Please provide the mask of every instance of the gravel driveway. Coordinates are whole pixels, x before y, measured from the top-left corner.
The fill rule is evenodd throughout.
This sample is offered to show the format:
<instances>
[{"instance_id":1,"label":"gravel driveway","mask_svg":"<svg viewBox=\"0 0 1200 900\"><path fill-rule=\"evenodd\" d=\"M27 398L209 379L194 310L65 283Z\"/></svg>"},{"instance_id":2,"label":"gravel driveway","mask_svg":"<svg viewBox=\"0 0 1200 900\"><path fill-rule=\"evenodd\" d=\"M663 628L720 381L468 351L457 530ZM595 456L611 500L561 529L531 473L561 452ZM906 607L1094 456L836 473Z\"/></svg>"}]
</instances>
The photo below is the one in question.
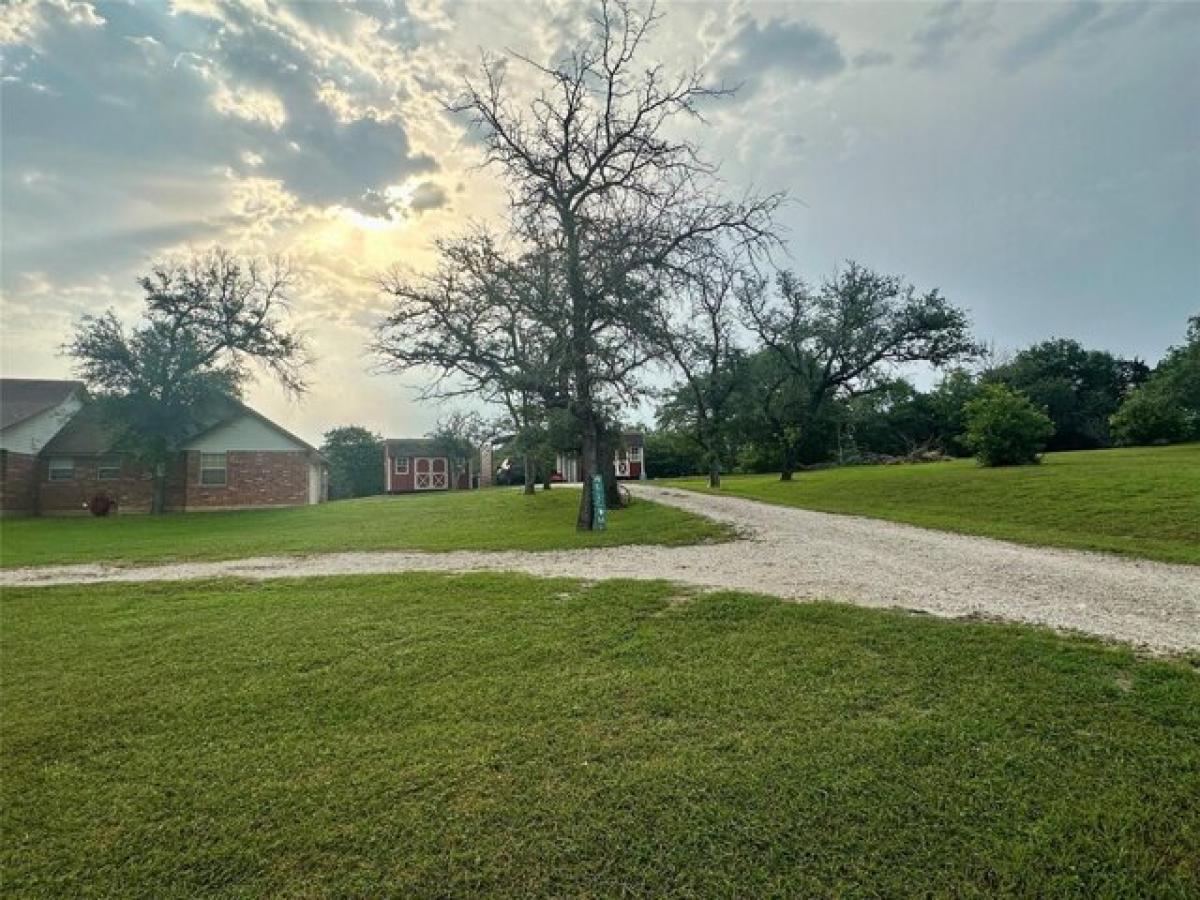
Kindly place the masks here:
<instances>
[{"instance_id":1,"label":"gravel driveway","mask_svg":"<svg viewBox=\"0 0 1200 900\"><path fill-rule=\"evenodd\" d=\"M608 578L667 579L704 587L765 593L789 599L832 599L873 607L898 607L950 617L979 615L1072 629L1168 651L1200 649L1200 567L1167 564L1092 553L1031 547L862 518L828 514L642 484L630 485L635 494L735 525L745 537L731 543L685 547L621 547L591 550L532 552L369 552L158 565L131 568L89 564L0 571L0 586L191 579L224 576L254 578L419 571L504 571L593 579Z\"/></svg>"}]
</instances>

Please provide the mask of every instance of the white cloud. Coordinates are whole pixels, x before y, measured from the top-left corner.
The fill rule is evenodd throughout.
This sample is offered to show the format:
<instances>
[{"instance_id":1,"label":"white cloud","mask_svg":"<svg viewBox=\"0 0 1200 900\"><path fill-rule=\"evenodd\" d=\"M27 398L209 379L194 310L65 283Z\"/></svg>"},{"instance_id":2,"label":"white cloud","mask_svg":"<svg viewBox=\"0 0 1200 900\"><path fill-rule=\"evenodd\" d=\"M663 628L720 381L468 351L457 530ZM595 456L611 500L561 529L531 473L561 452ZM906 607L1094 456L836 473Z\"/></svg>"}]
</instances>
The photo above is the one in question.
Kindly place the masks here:
<instances>
[{"instance_id":1,"label":"white cloud","mask_svg":"<svg viewBox=\"0 0 1200 900\"><path fill-rule=\"evenodd\" d=\"M262 123L277 131L287 122L287 112L281 99L268 91L257 89L232 86L223 83L218 86L211 99L214 109L223 115L232 116L248 121Z\"/></svg>"}]
</instances>

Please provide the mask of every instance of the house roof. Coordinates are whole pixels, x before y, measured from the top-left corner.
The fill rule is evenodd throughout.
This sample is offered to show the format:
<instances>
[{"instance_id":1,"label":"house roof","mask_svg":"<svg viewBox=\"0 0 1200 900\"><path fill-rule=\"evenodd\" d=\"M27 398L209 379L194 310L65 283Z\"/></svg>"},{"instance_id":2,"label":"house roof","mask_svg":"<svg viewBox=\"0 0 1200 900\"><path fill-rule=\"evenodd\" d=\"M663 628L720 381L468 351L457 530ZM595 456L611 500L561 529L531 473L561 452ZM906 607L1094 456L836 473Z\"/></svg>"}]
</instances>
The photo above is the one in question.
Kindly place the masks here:
<instances>
[{"instance_id":1,"label":"house roof","mask_svg":"<svg viewBox=\"0 0 1200 900\"><path fill-rule=\"evenodd\" d=\"M188 443L194 441L240 415L247 415L256 419L316 455L325 458L318 449L257 411L237 400L232 398L224 398L223 402L228 404L224 414L214 418L188 437Z\"/></svg>"},{"instance_id":2,"label":"house roof","mask_svg":"<svg viewBox=\"0 0 1200 900\"><path fill-rule=\"evenodd\" d=\"M81 381L40 379L0 378L0 429L5 429L56 407L75 393L83 390L84 385Z\"/></svg>"},{"instance_id":3,"label":"house roof","mask_svg":"<svg viewBox=\"0 0 1200 900\"><path fill-rule=\"evenodd\" d=\"M120 428L104 420L102 406L94 403L86 406L68 422L66 426L46 444L42 453L91 455L111 452L118 444L121 434ZM232 420L244 415L255 418L317 456L322 456L317 449L248 406L232 398L222 398L206 406L197 417L197 425L183 443L189 443Z\"/></svg>"}]
</instances>

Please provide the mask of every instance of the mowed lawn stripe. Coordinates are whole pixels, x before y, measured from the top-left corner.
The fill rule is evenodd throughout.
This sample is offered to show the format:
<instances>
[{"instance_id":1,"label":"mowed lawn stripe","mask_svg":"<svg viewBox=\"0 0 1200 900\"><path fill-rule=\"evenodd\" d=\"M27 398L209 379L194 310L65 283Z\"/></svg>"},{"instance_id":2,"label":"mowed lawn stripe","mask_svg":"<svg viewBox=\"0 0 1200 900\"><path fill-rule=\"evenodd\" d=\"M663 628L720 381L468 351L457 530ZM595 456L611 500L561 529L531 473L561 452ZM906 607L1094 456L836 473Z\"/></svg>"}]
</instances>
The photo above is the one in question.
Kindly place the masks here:
<instances>
[{"instance_id":1,"label":"mowed lawn stripe","mask_svg":"<svg viewBox=\"0 0 1200 900\"><path fill-rule=\"evenodd\" d=\"M0 565L6 567L93 562L138 563L178 560L207 560L326 552L386 550L543 550L640 544L677 545L730 538L730 530L705 518L647 501L636 501L627 509L610 511L605 532L579 533L574 527L579 491L560 488L526 497L517 489L495 489L475 491L376 497L287 509L187 513L161 516L125 515L99 519L93 517L0 519Z\"/></svg>"},{"instance_id":2,"label":"mowed lawn stripe","mask_svg":"<svg viewBox=\"0 0 1200 900\"><path fill-rule=\"evenodd\" d=\"M1158 448L1135 448L1046 454L1040 466L984 468L969 460L933 464L847 467L797 473L791 482L780 482L778 474L723 477L721 492L757 500L827 512L858 515L1031 544L1113 552L1170 562L1200 564L1200 443ZM668 483L694 490L709 491L703 479L679 479Z\"/></svg>"},{"instance_id":3,"label":"mowed lawn stripe","mask_svg":"<svg viewBox=\"0 0 1200 900\"><path fill-rule=\"evenodd\" d=\"M1129 650L1031 628L934 619L827 604L797 605L740 594L690 596L661 583L582 583L498 575L385 577L10 590L4 594L2 874L8 896L572 896L961 895L1189 896L1200 890L1200 678L1187 662L1139 659Z\"/></svg>"}]
</instances>

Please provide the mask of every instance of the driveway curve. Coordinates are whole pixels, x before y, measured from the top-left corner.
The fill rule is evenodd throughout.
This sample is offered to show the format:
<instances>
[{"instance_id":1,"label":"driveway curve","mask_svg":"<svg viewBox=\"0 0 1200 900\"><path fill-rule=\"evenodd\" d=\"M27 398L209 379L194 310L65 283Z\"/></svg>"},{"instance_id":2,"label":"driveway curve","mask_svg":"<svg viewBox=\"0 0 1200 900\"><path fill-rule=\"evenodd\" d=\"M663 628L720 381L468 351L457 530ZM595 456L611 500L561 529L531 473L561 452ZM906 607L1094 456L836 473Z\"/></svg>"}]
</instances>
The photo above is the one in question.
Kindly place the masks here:
<instances>
[{"instance_id":1,"label":"driveway curve","mask_svg":"<svg viewBox=\"0 0 1200 900\"><path fill-rule=\"evenodd\" d=\"M184 580L217 577L265 578L420 571L456 572L499 571L590 579L612 578L665 579L700 587L762 593L793 600L828 599L872 607L896 607L948 617L983 616L1069 629L1165 651L1200 650L1200 567L1159 563L1095 553L1032 547L863 518L830 514L644 484L632 484L635 496L678 507L735 526L743 537L733 542L685 547L621 547L572 551L431 553L400 551L326 554L128 567L83 565L4 570L0 575L0 586Z\"/></svg>"}]
</instances>

